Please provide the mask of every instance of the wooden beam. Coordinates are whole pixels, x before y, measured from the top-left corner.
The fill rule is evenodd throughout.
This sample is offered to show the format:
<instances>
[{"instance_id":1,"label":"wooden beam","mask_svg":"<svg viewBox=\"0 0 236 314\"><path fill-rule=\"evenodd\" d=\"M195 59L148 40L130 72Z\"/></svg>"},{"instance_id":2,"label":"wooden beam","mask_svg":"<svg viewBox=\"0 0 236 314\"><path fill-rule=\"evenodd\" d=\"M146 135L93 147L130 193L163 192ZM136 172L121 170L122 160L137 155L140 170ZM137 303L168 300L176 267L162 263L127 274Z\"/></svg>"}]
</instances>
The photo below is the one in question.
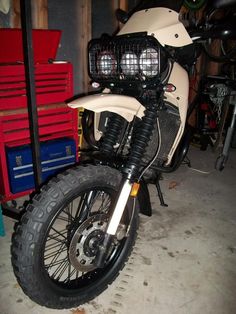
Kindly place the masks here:
<instances>
[{"instance_id":1,"label":"wooden beam","mask_svg":"<svg viewBox=\"0 0 236 314\"><path fill-rule=\"evenodd\" d=\"M208 58L206 67L207 69L207 74L210 75L215 75L219 74L221 67L221 63L219 63L212 61L209 59ZM213 39L211 42L210 47L208 47L209 50L212 55L217 56L221 56L221 48L220 44L221 44L219 39ZM214 13L213 18L219 21L220 19L224 18L224 14L225 14L223 10L218 10Z\"/></svg>"},{"instance_id":2,"label":"wooden beam","mask_svg":"<svg viewBox=\"0 0 236 314\"><path fill-rule=\"evenodd\" d=\"M118 28L120 28L120 24L117 19L116 16L115 12L116 12L117 9L120 8L120 0L113 0L111 3L111 7L113 15L114 21L114 30L115 28L118 32Z\"/></svg>"},{"instance_id":3,"label":"wooden beam","mask_svg":"<svg viewBox=\"0 0 236 314\"><path fill-rule=\"evenodd\" d=\"M90 79L88 75L88 64L87 49L88 43L91 39L91 32L92 34L91 26L92 23L91 18L91 7L92 5L91 0L80 0L78 4L79 20L79 47L80 57L79 55L80 62L80 66L82 78L82 84L81 88L83 93L87 93L89 90L89 85Z\"/></svg>"},{"instance_id":4,"label":"wooden beam","mask_svg":"<svg viewBox=\"0 0 236 314\"><path fill-rule=\"evenodd\" d=\"M220 71L221 65L221 63L219 63L212 61L209 59L208 58L207 67L207 74L210 75L218 75ZM221 54L220 40L216 39L217 40L213 40L210 47L209 48L211 54L215 56L220 56Z\"/></svg>"},{"instance_id":5,"label":"wooden beam","mask_svg":"<svg viewBox=\"0 0 236 314\"><path fill-rule=\"evenodd\" d=\"M32 10L32 14L33 28L47 29L48 27L48 0L40 0L34 1L36 0L31 0ZM12 6L11 23L11 27L16 28L21 28L20 6L20 0L12 0Z\"/></svg>"},{"instance_id":6,"label":"wooden beam","mask_svg":"<svg viewBox=\"0 0 236 314\"><path fill-rule=\"evenodd\" d=\"M128 0L119 0L119 8L127 12L128 10Z\"/></svg>"},{"instance_id":7,"label":"wooden beam","mask_svg":"<svg viewBox=\"0 0 236 314\"><path fill-rule=\"evenodd\" d=\"M11 19L10 17L11 22L10 23L12 28L21 28L21 24L20 9L20 0L12 0L12 8Z\"/></svg>"},{"instance_id":8,"label":"wooden beam","mask_svg":"<svg viewBox=\"0 0 236 314\"><path fill-rule=\"evenodd\" d=\"M32 7L32 14L33 28L46 29L48 28L48 0L39 0L35 1L31 1Z\"/></svg>"}]
</instances>

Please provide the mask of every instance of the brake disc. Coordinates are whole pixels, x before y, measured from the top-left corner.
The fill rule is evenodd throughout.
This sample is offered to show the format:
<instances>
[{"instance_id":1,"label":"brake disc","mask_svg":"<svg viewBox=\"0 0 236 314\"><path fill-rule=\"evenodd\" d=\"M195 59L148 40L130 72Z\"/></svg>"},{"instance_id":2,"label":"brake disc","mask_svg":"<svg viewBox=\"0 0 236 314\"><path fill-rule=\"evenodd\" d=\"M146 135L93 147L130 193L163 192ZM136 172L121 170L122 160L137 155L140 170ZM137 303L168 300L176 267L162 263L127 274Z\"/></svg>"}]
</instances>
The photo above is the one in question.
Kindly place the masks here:
<instances>
[{"instance_id":1,"label":"brake disc","mask_svg":"<svg viewBox=\"0 0 236 314\"><path fill-rule=\"evenodd\" d=\"M103 242L104 238L104 233L108 222L109 216L106 214L96 214L89 218L78 227L71 240L69 248L69 258L72 265L78 270L83 272L87 272L92 270L96 268L94 262L96 256L99 249L99 245Z\"/></svg>"}]
</instances>

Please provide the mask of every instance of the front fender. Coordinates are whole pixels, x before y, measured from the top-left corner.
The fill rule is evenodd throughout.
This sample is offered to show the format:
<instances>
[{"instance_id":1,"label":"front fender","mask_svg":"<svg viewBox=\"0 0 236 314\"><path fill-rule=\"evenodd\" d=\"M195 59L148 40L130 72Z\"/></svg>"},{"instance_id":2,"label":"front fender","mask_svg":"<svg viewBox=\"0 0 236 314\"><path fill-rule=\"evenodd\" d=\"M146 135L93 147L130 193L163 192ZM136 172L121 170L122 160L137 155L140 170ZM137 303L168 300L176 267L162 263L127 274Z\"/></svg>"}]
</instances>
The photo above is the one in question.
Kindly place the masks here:
<instances>
[{"instance_id":1,"label":"front fender","mask_svg":"<svg viewBox=\"0 0 236 314\"><path fill-rule=\"evenodd\" d=\"M131 122L135 116L142 118L144 114L145 107L136 99L132 97L121 95L102 93L96 94L83 97L76 99L69 103L68 102L68 106L72 108L76 108L81 107L96 113L100 113L106 111L116 113L121 116L129 122Z\"/></svg>"}]
</instances>

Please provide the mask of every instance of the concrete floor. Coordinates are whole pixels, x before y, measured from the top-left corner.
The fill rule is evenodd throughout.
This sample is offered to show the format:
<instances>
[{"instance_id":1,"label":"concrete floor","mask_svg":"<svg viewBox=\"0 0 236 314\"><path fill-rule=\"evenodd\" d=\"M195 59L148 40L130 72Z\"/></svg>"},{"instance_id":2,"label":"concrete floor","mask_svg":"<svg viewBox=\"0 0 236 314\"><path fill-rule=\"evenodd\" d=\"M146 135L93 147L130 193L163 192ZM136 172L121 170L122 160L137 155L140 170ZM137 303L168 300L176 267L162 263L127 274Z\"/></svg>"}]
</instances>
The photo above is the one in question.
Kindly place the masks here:
<instances>
[{"instance_id":1,"label":"concrete floor","mask_svg":"<svg viewBox=\"0 0 236 314\"><path fill-rule=\"evenodd\" d=\"M0 314L7 314L52 314L56 313L79 314L125 314L200 314L229 314L236 313L236 187L236 151L232 151L226 169L220 173L214 170L214 161L216 156L208 149L205 153L193 147L189 154L192 163L192 167L206 172L198 172L183 165L176 173L166 175L161 183L168 208L160 207L154 186L150 187L154 212L152 218L142 217L138 239L132 255L127 265L115 282L100 296L88 304L72 310L50 310L39 306L32 302L24 295L16 281L11 268L9 249L13 223L11 219L5 218L7 233L6 238L0 238Z\"/></svg>"}]
</instances>

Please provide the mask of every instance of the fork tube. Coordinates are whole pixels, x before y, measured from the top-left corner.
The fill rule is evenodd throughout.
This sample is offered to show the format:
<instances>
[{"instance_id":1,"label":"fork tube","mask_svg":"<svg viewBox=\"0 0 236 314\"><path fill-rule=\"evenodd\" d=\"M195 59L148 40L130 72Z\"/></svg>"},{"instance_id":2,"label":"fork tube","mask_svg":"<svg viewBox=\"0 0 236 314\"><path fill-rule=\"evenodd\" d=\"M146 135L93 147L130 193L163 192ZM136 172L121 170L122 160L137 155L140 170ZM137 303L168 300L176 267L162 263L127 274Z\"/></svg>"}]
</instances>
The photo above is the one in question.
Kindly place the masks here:
<instances>
[{"instance_id":1,"label":"fork tube","mask_svg":"<svg viewBox=\"0 0 236 314\"><path fill-rule=\"evenodd\" d=\"M126 179L121 189L121 191L118 198L112 215L108 225L107 232L107 233L111 235L115 235L119 224L123 213L130 194L132 187L132 185L129 179Z\"/></svg>"},{"instance_id":2,"label":"fork tube","mask_svg":"<svg viewBox=\"0 0 236 314\"><path fill-rule=\"evenodd\" d=\"M114 236L116 233L123 213L127 202L131 191L132 185L129 179L125 179L121 185L121 189L117 199L115 207L112 215L108 224L106 233L104 234L104 238L103 242L99 247L99 249L94 262L98 268L100 268L104 267L106 259L107 253L109 250L111 246Z\"/></svg>"}]
</instances>

